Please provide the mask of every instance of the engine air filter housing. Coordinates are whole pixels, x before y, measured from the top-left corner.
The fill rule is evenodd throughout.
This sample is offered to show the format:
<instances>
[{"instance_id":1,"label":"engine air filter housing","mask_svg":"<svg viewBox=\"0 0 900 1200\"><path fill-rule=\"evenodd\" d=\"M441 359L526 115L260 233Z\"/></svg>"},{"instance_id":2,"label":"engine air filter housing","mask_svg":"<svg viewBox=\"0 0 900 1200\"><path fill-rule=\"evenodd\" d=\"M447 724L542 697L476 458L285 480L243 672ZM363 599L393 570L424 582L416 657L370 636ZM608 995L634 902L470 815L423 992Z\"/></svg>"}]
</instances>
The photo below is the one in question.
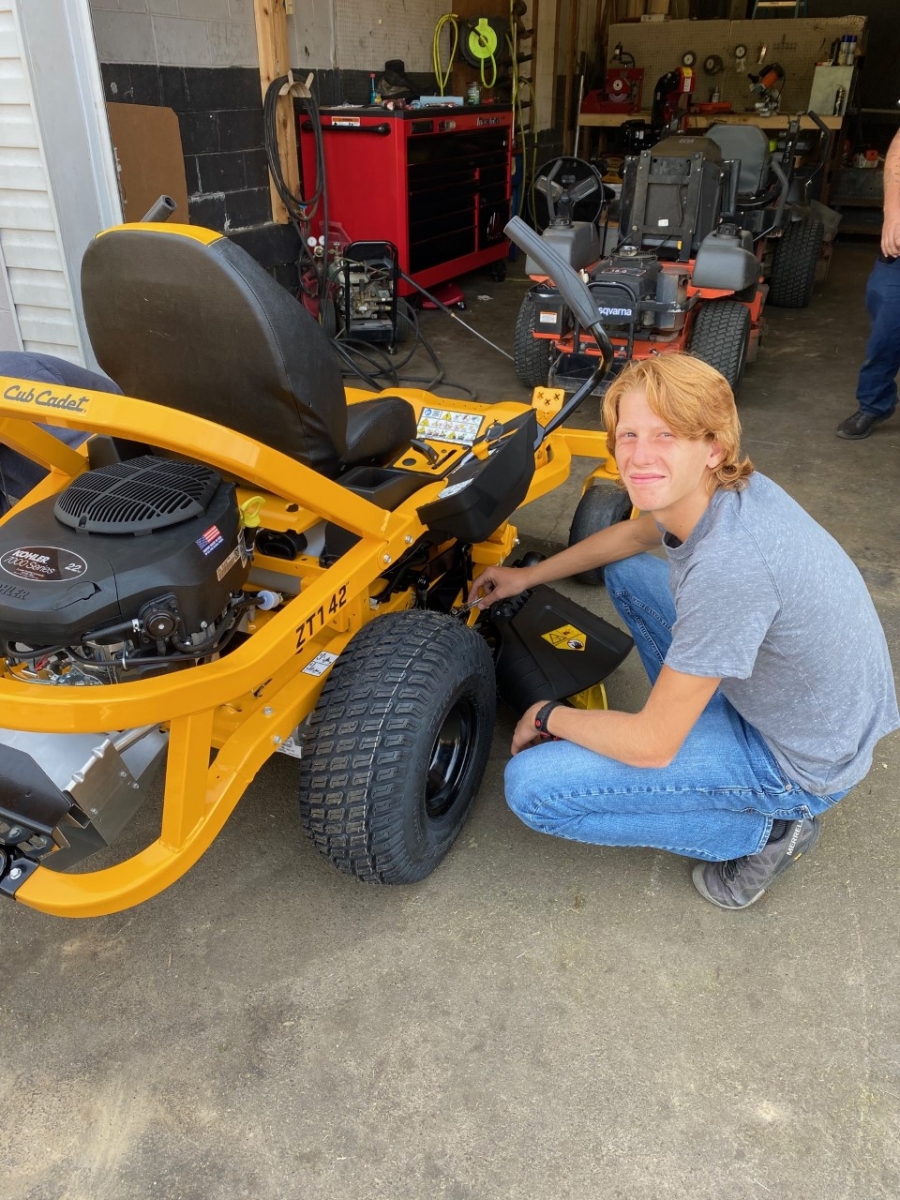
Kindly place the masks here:
<instances>
[{"instance_id":1,"label":"engine air filter housing","mask_svg":"<svg viewBox=\"0 0 900 1200\"><path fill-rule=\"evenodd\" d=\"M218 473L203 464L176 461L147 455L86 472L60 494L55 504L54 515L64 525L85 533L141 536L153 533L199 516L205 512L222 481Z\"/></svg>"}]
</instances>

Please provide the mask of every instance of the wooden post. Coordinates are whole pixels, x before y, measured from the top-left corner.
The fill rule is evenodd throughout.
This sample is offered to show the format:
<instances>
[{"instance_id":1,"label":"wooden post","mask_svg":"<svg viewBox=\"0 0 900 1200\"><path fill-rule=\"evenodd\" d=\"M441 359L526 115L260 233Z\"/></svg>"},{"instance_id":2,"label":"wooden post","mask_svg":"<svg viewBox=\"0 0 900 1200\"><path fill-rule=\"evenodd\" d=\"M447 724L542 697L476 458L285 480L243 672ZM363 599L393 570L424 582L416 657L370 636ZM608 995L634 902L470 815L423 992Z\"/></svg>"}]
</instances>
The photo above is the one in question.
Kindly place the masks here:
<instances>
[{"instance_id":1,"label":"wooden post","mask_svg":"<svg viewBox=\"0 0 900 1200\"><path fill-rule=\"evenodd\" d=\"M536 43L533 64L534 107L532 113L532 127L536 135L541 130L552 129L554 125L557 62L559 0L540 0L533 22L536 33Z\"/></svg>"},{"instance_id":2,"label":"wooden post","mask_svg":"<svg viewBox=\"0 0 900 1200\"><path fill-rule=\"evenodd\" d=\"M578 34L578 5L577 0L569 0L568 27L568 39L566 51L566 66L563 108L563 134L562 143L564 156L571 154L573 138L572 134L571 115L573 86L573 78L575 70Z\"/></svg>"},{"instance_id":3,"label":"wooden post","mask_svg":"<svg viewBox=\"0 0 900 1200\"><path fill-rule=\"evenodd\" d=\"M263 102L271 81L287 74L291 66L286 23L286 0L254 0L254 12L258 47L261 90ZM278 152L283 177L289 191L295 195L299 193L299 168L297 150L297 131L295 127L293 97L289 94L279 98L276 119ZM273 222L281 224L288 223L289 215L270 176L270 186Z\"/></svg>"}]
</instances>

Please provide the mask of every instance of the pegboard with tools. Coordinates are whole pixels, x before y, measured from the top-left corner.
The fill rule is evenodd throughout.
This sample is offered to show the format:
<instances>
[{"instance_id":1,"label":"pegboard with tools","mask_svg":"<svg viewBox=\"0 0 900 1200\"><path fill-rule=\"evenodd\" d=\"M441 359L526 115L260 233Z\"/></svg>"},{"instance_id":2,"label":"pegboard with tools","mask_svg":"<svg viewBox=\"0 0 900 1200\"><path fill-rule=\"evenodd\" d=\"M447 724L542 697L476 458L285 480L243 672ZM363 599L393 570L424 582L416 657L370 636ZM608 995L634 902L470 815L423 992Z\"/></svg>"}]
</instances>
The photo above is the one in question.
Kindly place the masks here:
<instances>
[{"instance_id":1,"label":"pegboard with tools","mask_svg":"<svg viewBox=\"0 0 900 1200\"><path fill-rule=\"evenodd\" d=\"M648 108L655 81L682 63L684 54L693 53L696 78L693 105L709 102L715 89L720 103L730 103L735 113L754 111L748 75L758 74L762 65L778 62L786 73L780 101L780 112L793 113L807 110L816 63L829 59L832 43L843 34L856 34L859 54L863 53L866 18L859 15L834 18L763 19L735 21L719 20L622 23L609 26L608 46L619 44L634 57L634 67L644 68L644 109ZM746 52L742 58L738 52L742 46Z\"/></svg>"}]
</instances>

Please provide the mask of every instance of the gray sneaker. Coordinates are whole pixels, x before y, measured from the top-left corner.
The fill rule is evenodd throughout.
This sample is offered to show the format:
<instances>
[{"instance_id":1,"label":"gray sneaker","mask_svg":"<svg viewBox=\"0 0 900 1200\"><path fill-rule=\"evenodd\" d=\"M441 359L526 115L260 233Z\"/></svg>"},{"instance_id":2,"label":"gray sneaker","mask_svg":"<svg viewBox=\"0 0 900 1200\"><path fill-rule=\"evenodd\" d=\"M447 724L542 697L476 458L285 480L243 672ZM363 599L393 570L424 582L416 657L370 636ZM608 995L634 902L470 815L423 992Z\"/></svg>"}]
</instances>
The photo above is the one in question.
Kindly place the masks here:
<instances>
[{"instance_id":1,"label":"gray sneaker","mask_svg":"<svg viewBox=\"0 0 900 1200\"><path fill-rule=\"evenodd\" d=\"M759 853L724 862L698 863L691 872L694 885L705 899L723 909L741 909L751 905L762 896L775 879L814 845L819 837L821 826L815 817L789 823L782 837L776 842L769 842Z\"/></svg>"}]
</instances>

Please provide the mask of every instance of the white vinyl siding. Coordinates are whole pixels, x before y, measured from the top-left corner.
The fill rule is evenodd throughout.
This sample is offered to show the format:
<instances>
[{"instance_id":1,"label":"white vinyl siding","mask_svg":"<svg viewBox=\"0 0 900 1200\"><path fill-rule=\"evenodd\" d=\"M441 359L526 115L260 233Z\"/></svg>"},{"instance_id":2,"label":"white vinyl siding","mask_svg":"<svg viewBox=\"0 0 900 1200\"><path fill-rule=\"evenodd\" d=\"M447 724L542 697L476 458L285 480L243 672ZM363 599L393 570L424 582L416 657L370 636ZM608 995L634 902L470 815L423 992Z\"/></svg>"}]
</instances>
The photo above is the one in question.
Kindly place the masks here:
<instances>
[{"instance_id":1,"label":"white vinyl siding","mask_svg":"<svg viewBox=\"0 0 900 1200\"><path fill-rule=\"evenodd\" d=\"M55 208L28 71L22 48L13 0L0 0L0 244L7 288L21 340L21 349L53 354L83 365L83 354ZM19 348L15 344L0 346L5 349Z\"/></svg>"}]
</instances>

